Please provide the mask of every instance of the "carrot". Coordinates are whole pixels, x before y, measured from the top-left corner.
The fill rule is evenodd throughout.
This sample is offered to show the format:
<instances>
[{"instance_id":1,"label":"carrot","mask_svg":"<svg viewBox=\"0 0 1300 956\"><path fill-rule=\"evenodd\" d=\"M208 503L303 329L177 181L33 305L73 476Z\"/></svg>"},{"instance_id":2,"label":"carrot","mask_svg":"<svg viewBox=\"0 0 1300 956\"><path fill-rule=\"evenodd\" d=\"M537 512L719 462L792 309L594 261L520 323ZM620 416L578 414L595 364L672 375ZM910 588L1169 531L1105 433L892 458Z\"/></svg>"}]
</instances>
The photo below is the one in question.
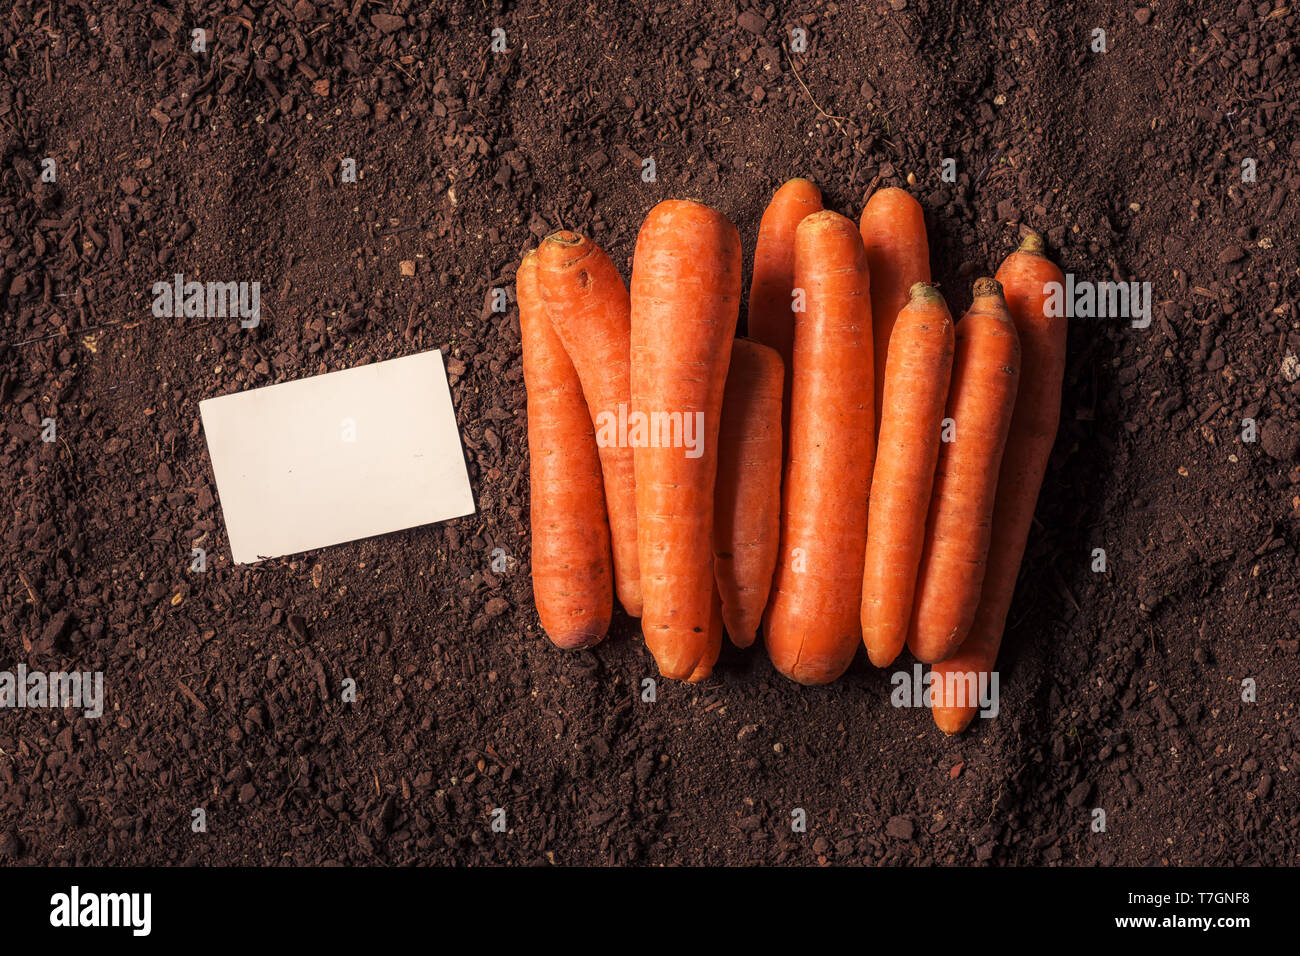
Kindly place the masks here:
<instances>
[{"instance_id":1,"label":"carrot","mask_svg":"<svg viewBox=\"0 0 1300 956\"><path fill-rule=\"evenodd\" d=\"M783 388L783 434L788 445L792 358L795 330L795 316L792 310L792 295L794 287L794 245L797 226L807 215L822 210L822 198L818 187L806 179L795 177L780 187L763 213L756 242L747 316L748 335L756 341L775 349L781 357L786 371Z\"/></svg>"},{"instance_id":2,"label":"carrot","mask_svg":"<svg viewBox=\"0 0 1300 956\"><path fill-rule=\"evenodd\" d=\"M723 629L722 607L719 595L715 590L712 606L705 653L686 682L699 683L711 676L721 652Z\"/></svg>"},{"instance_id":3,"label":"carrot","mask_svg":"<svg viewBox=\"0 0 1300 956\"><path fill-rule=\"evenodd\" d=\"M1065 283L1061 270L1046 257L1041 237L1031 232L999 268L996 278L1004 287L1008 309L1018 331L1023 355L1021 381L999 475L987 565L981 597L970 633L955 656L933 668L945 691L935 690L934 718L940 729L949 734L960 732L971 722L977 708L962 693L948 694L948 674L988 674L995 664L1032 521L1034 509L1058 429L1062 387L1066 363L1067 318L1047 316L1045 283Z\"/></svg>"},{"instance_id":4,"label":"carrot","mask_svg":"<svg viewBox=\"0 0 1300 956\"><path fill-rule=\"evenodd\" d=\"M537 288L537 256L531 252L524 257L516 276L527 405L531 495L532 575L535 602L542 627L554 644L568 650L597 644L608 631L612 612L612 575L609 536L598 455L591 421L576 372L548 319Z\"/></svg>"},{"instance_id":5,"label":"carrot","mask_svg":"<svg viewBox=\"0 0 1300 956\"><path fill-rule=\"evenodd\" d=\"M789 452L783 488L781 546L771 602L765 621L765 641L772 663L781 673L805 685L834 681L847 668L860 641L860 610L869 493L874 459L871 306L867 260L858 230L850 220L828 210L805 217L796 232L795 284L806 292L806 312L796 314Z\"/></svg>"},{"instance_id":6,"label":"carrot","mask_svg":"<svg viewBox=\"0 0 1300 956\"><path fill-rule=\"evenodd\" d=\"M629 439L641 425L634 449L639 555L644 603L641 629L662 674L675 679L689 678L707 650L713 596L712 535L718 435L723 394L738 312L741 287L741 250L736 228L720 213L696 202L667 200L652 208L638 234L631 283L632 412L629 422Z\"/></svg>"},{"instance_id":7,"label":"carrot","mask_svg":"<svg viewBox=\"0 0 1300 956\"><path fill-rule=\"evenodd\" d=\"M552 323L579 376L596 432L611 532L616 592L626 612L633 617L641 616L642 600L636 534L636 509L633 450L617 439L620 408L625 417L630 403L630 301L622 278L610 259L591 239L563 230L545 238L537 253L538 285Z\"/></svg>"},{"instance_id":8,"label":"carrot","mask_svg":"<svg viewBox=\"0 0 1300 956\"><path fill-rule=\"evenodd\" d=\"M770 592L779 544L782 455L781 404L784 370L777 351L744 338L734 341L723 401L714 515L714 568L727 632L735 646L747 647L753 644Z\"/></svg>"},{"instance_id":9,"label":"carrot","mask_svg":"<svg viewBox=\"0 0 1300 956\"><path fill-rule=\"evenodd\" d=\"M862 636L872 663L881 668L893 662L906 641L922 549L954 352L954 327L944 299L934 286L919 282L912 287L910 302L897 316L885 372L884 404L870 498L861 609Z\"/></svg>"},{"instance_id":10,"label":"carrot","mask_svg":"<svg viewBox=\"0 0 1300 956\"><path fill-rule=\"evenodd\" d=\"M975 282L973 303L956 327L956 344L947 413L953 428L952 441L941 441L907 644L917 659L930 664L952 656L971 628L983 581L998 474L1015 401L1021 359L1016 330L1007 311L1000 284L986 277Z\"/></svg>"},{"instance_id":11,"label":"carrot","mask_svg":"<svg viewBox=\"0 0 1300 956\"><path fill-rule=\"evenodd\" d=\"M881 426L888 348L896 318L908 302L911 288L918 282L929 283L931 278L928 243L923 211L918 201L905 190L893 187L878 190L870 197L863 210L860 227L870 269L874 344L876 429L878 435Z\"/></svg>"}]
</instances>

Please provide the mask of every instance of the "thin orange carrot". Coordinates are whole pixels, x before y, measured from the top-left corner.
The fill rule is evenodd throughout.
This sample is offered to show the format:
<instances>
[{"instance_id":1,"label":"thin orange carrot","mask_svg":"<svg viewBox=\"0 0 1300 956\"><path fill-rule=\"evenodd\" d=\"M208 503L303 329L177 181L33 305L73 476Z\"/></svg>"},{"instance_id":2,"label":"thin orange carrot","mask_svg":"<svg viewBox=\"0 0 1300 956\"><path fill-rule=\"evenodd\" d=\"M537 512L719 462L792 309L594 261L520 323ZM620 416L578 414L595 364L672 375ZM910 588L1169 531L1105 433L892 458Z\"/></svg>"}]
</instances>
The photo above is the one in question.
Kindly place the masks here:
<instances>
[{"instance_id":1,"label":"thin orange carrot","mask_svg":"<svg viewBox=\"0 0 1300 956\"><path fill-rule=\"evenodd\" d=\"M706 653L715 587L712 558L713 506L722 400L740 300L741 250L735 227L720 213L696 202L668 200L652 208L638 234L631 283L632 417L629 438L637 426L645 428L634 450L639 555L644 603L641 629L663 676L688 679Z\"/></svg>"},{"instance_id":2,"label":"thin orange carrot","mask_svg":"<svg viewBox=\"0 0 1300 956\"><path fill-rule=\"evenodd\" d=\"M999 268L996 277L1004 287L1008 310L1018 331L1022 352L1022 370L1013 417L1000 469L987 564L981 597L972 628L956 655L932 668L944 692L935 687L934 721L946 734L958 733L968 725L976 713L976 704L963 693L948 693L962 686L950 681L950 676L971 674L987 683L996 661L1034 513L1034 509L1058 429L1066 358L1067 317L1047 315L1045 285L1065 282L1061 270L1046 257L1042 239L1031 232Z\"/></svg>"},{"instance_id":3,"label":"thin orange carrot","mask_svg":"<svg viewBox=\"0 0 1300 956\"><path fill-rule=\"evenodd\" d=\"M861 610L864 643L872 663L881 668L893 662L906 641L924 539L954 352L954 327L944 299L934 286L919 282L912 287L910 302L898 315L891 339L875 468L871 488Z\"/></svg>"},{"instance_id":4,"label":"thin orange carrot","mask_svg":"<svg viewBox=\"0 0 1300 956\"><path fill-rule=\"evenodd\" d=\"M618 596L629 616L639 617L643 608L636 534L636 506L633 449L619 441L619 419L626 416L630 405L630 299L622 279L610 258L589 238L563 230L544 239L537 253L538 283L551 320L579 376L596 431L613 547L615 583Z\"/></svg>"},{"instance_id":5,"label":"thin orange carrot","mask_svg":"<svg viewBox=\"0 0 1300 956\"><path fill-rule=\"evenodd\" d=\"M744 338L734 341L723 401L715 498L714 565L726 629L734 645L746 648L753 643L770 593L779 545L782 459L781 398L784 369L777 351Z\"/></svg>"},{"instance_id":6,"label":"thin orange carrot","mask_svg":"<svg viewBox=\"0 0 1300 956\"><path fill-rule=\"evenodd\" d=\"M998 474L1016 397L1021 358L1015 327L1008 313L1000 284L986 277L975 282L973 303L956 327L956 344L947 413L953 440L941 442L927 523L926 538L918 573L908 644L917 660L931 664L952 656L971 628L983 581Z\"/></svg>"},{"instance_id":7,"label":"thin orange carrot","mask_svg":"<svg viewBox=\"0 0 1300 956\"><path fill-rule=\"evenodd\" d=\"M896 318L908 302L911 288L918 282L929 283L931 278L928 243L923 211L918 201L905 190L892 187L878 190L870 197L863 210L860 226L871 275L875 375L876 431L880 430L889 344Z\"/></svg>"},{"instance_id":8,"label":"thin orange carrot","mask_svg":"<svg viewBox=\"0 0 1300 956\"><path fill-rule=\"evenodd\" d=\"M794 250L796 229L801 221L809 215L822 209L822 198L819 188L807 179L794 178L780 187L763 213L756 242L747 316L748 337L779 352L785 369L785 379L782 393L783 409L782 429L788 443L789 410L795 325L795 316L792 310L792 295L794 287Z\"/></svg>"},{"instance_id":9,"label":"thin orange carrot","mask_svg":"<svg viewBox=\"0 0 1300 956\"><path fill-rule=\"evenodd\" d=\"M807 312L796 314L789 452L783 489L781 544L772 598L764 624L765 644L776 669L804 685L834 681L848 666L861 639L860 616L868 501L874 459L871 306L867 261L856 225L830 210L806 217L796 231L795 284L805 292Z\"/></svg>"},{"instance_id":10,"label":"thin orange carrot","mask_svg":"<svg viewBox=\"0 0 1300 956\"><path fill-rule=\"evenodd\" d=\"M554 644L567 650L588 647L600 641L608 631L612 610L612 575L609 536L601 474L593 428L576 372L548 319L538 291L536 254L529 252L517 271L516 286L522 341L530 459L530 513L534 598L542 627Z\"/></svg>"}]
</instances>

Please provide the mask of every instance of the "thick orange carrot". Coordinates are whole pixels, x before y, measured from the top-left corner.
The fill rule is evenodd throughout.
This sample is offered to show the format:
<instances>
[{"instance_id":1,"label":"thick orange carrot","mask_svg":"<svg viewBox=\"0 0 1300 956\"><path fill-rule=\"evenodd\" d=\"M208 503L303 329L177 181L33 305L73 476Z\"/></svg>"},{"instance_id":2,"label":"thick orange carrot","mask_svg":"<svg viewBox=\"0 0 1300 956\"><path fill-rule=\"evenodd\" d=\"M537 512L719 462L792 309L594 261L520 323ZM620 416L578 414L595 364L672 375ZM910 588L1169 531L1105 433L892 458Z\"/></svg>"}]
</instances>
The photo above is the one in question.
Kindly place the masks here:
<instances>
[{"instance_id":1,"label":"thick orange carrot","mask_svg":"<svg viewBox=\"0 0 1300 956\"><path fill-rule=\"evenodd\" d=\"M722 616L731 641L740 648L753 644L770 592L779 544L782 456L781 409L784 368L777 351L744 338L734 341L723 401L714 515L714 569L722 605Z\"/></svg>"},{"instance_id":2,"label":"thick orange carrot","mask_svg":"<svg viewBox=\"0 0 1300 956\"><path fill-rule=\"evenodd\" d=\"M956 327L956 343L947 414L952 430L951 440L941 441L907 645L919 661L932 664L952 656L969 632L979 600L985 569L999 469L1015 403L1021 359L1016 330L1007 311L1000 284L986 277L975 282L973 303Z\"/></svg>"},{"instance_id":3,"label":"thick orange carrot","mask_svg":"<svg viewBox=\"0 0 1300 956\"><path fill-rule=\"evenodd\" d=\"M705 653L688 679L688 683L699 683L711 676L721 652L723 629L722 605L719 596L715 590L711 611Z\"/></svg>"},{"instance_id":4,"label":"thick orange carrot","mask_svg":"<svg viewBox=\"0 0 1300 956\"><path fill-rule=\"evenodd\" d=\"M792 295L794 287L794 246L797 226L807 215L822 210L822 199L819 188L807 179L796 178L787 182L777 190L762 217L756 242L747 316L749 337L776 350L781 357L786 371L782 395L783 405L783 434L788 437L791 366L795 329L795 316L792 310Z\"/></svg>"},{"instance_id":5,"label":"thick orange carrot","mask_svg":"<svg viewBox=\"0 0 1300 956\"><path fill-rule=\"evenodd\" d=\"M551 320L579 376L596 432L611 532L616 592L629 616L641 616L642 600L636 534L636 509L633 450L620 440L618 423L630 410L630 298L617 269L609 258L591 239L563 230L545 238L537 253L538 285Z\"/></svg>"},{"instance_id":6,"label":"thick orange carrot","mask_svg":"<svg viewBox=\"0 0 1300 956\"><path fill-rule=\"evenodd\" d=\"M1041 237L1031 233L1000 267L996 277L1004 287L1008 309L1018 331L1022 352L1022 370L1015 408L999 474L987 566L980 601L970 633L955 656L933 667L946 692L949 674L990 674L995 664L1032 521L1034 509L1057 432L1066 359L1067 318L1047 315L1045 284L1065 282L1061 271L1046 257ZM949 734L960 732L971 722L977 707L962 694L940 694L937 687L933 717L940 729Z\"/></svg>"},{"instance_id":7,"label":"thick orange carrot","mask_svg":"<svg viewBox=\"0 0 1300 956\"><path fill-rule=\"evenodd\" d=\"M803 684L823 684L838 678L848 666L861 639L860 612L868 502L874 460L871 307L867 261L859 233L853 222L829 210L809 215L797 228L795 282L806 293L806 312L796 314L789 452L783 489L781 544L772 597L764 627L767 650L776 669Z\"/></svg>"},{"instance_id":8,"label":"thick orange carrot","mask_svg":"<svg viewBox=\"0 0 1300 956\"><path fill-rule=\"evenodd\" d=\"M890 187L876 191L869 199L862 213L860 227L869 265L871 282L875 373L876 431L880 430L889 343L896 318L907 303L912 286L919 282L930 283L929 250L923 210L917 200L904 190Z\"/></svg>"},{"instance_id":9,"label":"thick orange carrot","mask_svg":"<svg viewBox=\"0 0 1300 956\"><path fill-rule=\"evenodd\" d=\"M695 202L668 200L651 209L638 234L631 283L632 410L628 433L634 444L639 556L644 604L641 629L663 676L679 679L689 678L707 651L711 610L715 587L712 560L713 505L722 399L737 319L741 285L741 250L736 228L722 214Z\"/></svg>"},{"instance_id":10,"label":"thick orange carrot","mask_svg":"<svg viewBox=\"0 0 1300 956\"><path fill-rule=\"evenodd\" d=\"M898 315L890 343L878 445L870 498L861 612L864 643L872 663L881 668L891 664L906 642L929 508L954 352L954 326L942 295L933 285L918 283L912 287L910 301Z\"/></svg>"},{"instance_id":11,"label":"thick orange carrot","mask_svg":"<svg viewBox=\"0 0 1300 956\"><path fill-rule=\"evenodd\" d=\"M586 648L600 641L607 632L612 612L612 575L609 536L601 474L593 428L576 371L550 323L538 292L536 254L529 252L517 271L516 284L522 342L530 458L532 573L535 602L543 629L555 645L568 649Z\"/></svg>"}]
</instances>

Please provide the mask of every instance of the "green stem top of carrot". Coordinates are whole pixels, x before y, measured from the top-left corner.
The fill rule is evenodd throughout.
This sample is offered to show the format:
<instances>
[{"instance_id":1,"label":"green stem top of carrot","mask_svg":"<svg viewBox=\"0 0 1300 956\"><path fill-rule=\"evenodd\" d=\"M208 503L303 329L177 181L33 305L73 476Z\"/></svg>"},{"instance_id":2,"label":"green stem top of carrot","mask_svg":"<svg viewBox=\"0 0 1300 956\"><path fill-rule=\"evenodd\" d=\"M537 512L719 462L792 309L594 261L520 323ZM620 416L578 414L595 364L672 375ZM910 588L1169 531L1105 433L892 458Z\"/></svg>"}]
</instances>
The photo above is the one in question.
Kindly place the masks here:
<instances>
[{"instance_id":1,"label":"green stem top of carrot","mask_svg":"<svg viewBox=\"0 0 1300 956\"><path fill-rule=\"evenodd\" d=\"M924 282L917 282L912 285L909 291L909 299L912 301L944 301L942 294L935 284Z\"/></svg>"},{"instance_id":2,"label":"green stem top of carrot","mask_svg":"<svg viewBox=\"0 0 1300 956\"><path fill-rule=\"evenodd\" d=\"M562 245L573 246L583 243L583 237L568 230L560 230L547 236L544 242L554 242Z\"/></svg>"},{"instance_id":3,"label":"green stem top of carrot","mask_svg":"<svg viewBox=\"0 0 1300 956\"><path fill-rule=\"evenodd\" d=\"M1029 232L1022 240L1017 251L1028 254L1040 256L1045 255L1045 245L1042 236L1034 232Z\"/></svg>"}]
</instances>

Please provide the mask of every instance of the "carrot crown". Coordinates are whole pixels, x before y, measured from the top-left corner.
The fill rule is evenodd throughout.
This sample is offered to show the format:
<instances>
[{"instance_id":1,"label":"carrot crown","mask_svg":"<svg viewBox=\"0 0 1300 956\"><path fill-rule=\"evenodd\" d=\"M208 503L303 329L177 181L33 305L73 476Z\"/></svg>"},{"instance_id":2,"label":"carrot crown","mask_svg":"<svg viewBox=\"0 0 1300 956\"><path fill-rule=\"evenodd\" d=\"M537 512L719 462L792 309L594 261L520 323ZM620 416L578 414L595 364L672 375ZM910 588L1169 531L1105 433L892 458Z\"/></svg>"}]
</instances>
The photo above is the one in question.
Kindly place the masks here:
<instances>
[{"instance_id":1,"label":"carrot crown","mask_svg":"<svg viewBox=\"0 0 1300 956\"><path fill-rule=\"evenodd\" d=\"M1034 232L1029 232L1022 240L1017 251L1023 253L1039 256L1045 255L1045 245L1042 236Z\"/></svg>"},{"instance_id":2,"label":"carrot crown","mask_svg":"<svg viewBox=\"0 0 1300 956\"><path fill-rule=\"evenodd\" d=\"M1004 298L1004 294L1002 286L995 278L983 277L975 281L973 288L973 294L976 298L993 296L1000 299Z\"/></svg>"},{"instance_id":3,"label":"carrot crown","mask_svg":"<svg viewBox=\"0 0 1300 956\"><path fill-rule=\"evenodd\" d=\"M936 285L924 282L917 282L912 285L909 291L909 299L914 302L922 300L944 302L944 298Z\"/></svg>"}]
</instances>

